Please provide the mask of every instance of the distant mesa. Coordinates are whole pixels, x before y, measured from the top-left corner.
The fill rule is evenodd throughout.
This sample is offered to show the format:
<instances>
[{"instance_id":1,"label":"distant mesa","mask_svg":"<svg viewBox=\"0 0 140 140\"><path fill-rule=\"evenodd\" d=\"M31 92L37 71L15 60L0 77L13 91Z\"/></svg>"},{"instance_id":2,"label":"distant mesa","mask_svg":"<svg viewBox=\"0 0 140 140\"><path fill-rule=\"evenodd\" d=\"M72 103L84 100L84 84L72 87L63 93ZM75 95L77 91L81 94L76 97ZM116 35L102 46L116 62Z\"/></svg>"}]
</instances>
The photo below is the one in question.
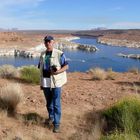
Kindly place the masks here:
<instances>
[{"instance_id":1,"label":"distant mesa","mask_svg":"<svg viewBox=\"0 0 140 140\"><path fill-rule=\"evenodd\" d=\"M1 32L6 31L18 31L18 28L10 28L4 29L6 28L0 28L0 31L3 31Z\"/></svg>"},{"instance_id":2,"label":"distant mesa","mask_svg":"<svg viewBox=\"0 0 140 140\"><path fill-rule=\"evenodd\" d=\"M90 29L94 31L104 30L108 30L108 28L102 27L99 27L95 28Z\"/></svg>"},{"instance_id":3,"label":"distant mesa","mask_svg":"<svg viewBox=\"0 0 140 140\"><path fill-rule=\"evenodd\" d=\"M8 31L4 31L0 33L0 42L3 43L10 42L14 42L23 41L23 37L22 36L17 34L18 33L11 31L13 32Z\"/></svg>"}]
</instances>

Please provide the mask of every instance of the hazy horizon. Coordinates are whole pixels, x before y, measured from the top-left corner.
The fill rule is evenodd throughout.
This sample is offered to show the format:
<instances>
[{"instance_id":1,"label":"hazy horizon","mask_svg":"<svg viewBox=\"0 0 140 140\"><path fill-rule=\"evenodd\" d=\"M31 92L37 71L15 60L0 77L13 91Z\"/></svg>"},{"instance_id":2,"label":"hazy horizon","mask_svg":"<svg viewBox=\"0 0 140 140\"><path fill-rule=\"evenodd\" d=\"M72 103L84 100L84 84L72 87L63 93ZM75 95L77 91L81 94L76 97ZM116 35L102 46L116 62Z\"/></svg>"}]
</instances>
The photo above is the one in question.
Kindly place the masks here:
<instances>
[{"instance_id":1,"label":"hazy horizon","mask_svg":"<svg viewBox=\"0 0 140 140\"><path fill-rule=\"evenodd\" d=\"M7 28L1 28L0 26L0 31L90 31L94 30L92 31L106 30L140 30L140 28L135 28L121 29L116 29L118 28L114 29L116 28L112 29L114 28L110 29L112 28L108 29L110 28L103 29L99 29L95 28L91 29L78 29L80 30L76 29L78 30L74 29L23 29L15 28L17 29L9 28L5 29Z\"/></svg>"}]
</instances>

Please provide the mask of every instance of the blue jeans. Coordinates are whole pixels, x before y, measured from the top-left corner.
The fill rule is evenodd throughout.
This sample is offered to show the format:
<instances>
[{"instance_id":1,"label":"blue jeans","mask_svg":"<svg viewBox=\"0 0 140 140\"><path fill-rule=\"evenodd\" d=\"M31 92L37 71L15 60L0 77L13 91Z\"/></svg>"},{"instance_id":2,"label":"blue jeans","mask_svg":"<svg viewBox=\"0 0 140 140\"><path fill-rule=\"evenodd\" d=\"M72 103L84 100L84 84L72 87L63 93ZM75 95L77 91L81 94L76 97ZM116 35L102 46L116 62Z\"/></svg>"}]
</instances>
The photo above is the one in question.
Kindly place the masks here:
<instances>
[{"instance_id":1,"label":"blue jeans","mask_svg":"<svg viewBox=\"0 0 140 140\"><path fill-rule=\"evenodd\" d=\"M58 126L60 125L61 113L61 88L44 88L43 91L45 96L46 102L47 103L46 105L48 112L49 116L49 120L50 118L53 122L54 126Z\"/></svg>"}]
</instances>

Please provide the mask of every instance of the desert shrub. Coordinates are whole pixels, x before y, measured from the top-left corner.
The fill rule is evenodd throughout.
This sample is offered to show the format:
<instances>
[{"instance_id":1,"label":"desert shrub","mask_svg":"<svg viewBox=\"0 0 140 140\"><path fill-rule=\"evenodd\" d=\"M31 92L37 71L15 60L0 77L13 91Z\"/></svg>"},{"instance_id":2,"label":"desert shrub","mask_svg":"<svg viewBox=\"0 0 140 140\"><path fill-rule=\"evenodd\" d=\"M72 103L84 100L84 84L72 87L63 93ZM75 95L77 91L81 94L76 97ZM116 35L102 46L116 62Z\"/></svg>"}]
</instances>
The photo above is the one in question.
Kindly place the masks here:
<instances>
[{"instance_id":1,"label":"desert shrub","mask_svg":"<svg viewBox=\"0 0 140 140\"><path fill-rule=\"evenodd\" d=\"M104 111L102 115L105 117L105 121L107 122L107 126L106 131L108 132L112 132L116 130L123 132L127 134L135 134L140 135L139 131L140 129L140 100L135 98L128 98L121 101L110 108Z\"/></svg>"},{"instance_id":2,"label":"desert shrub","mask_svg":"<svg viewBox=\"0 0 140 140\"><path fill-rule=\"evenodd\" d=\"M15 113L17 106L21 101L22 97L23 97L22 90L19 84L11 83L8 84L4 86L0 89L0 108L7 111L9 113Z\"/></svg>"},{"instance_id":3,"label":"desert shrub","mask_svg":"<svg viewBox=\"0 0 140 140\"><path fill-rule=\"evenodd\" d=\"M0 77L5 78L14 78L19 76L19 72L14 66L10 65L4 65L0 67Z\"/></svg>"},{"instance_id":4,"label":"desert shrub","mask_svg":"<svg viewBox=\"0 0 140 140\"><path fill-rule=\"evenodd\" d=\"M104 136L99 140L139 140L139 139L136 135L132 134L122 133L116 132L110 135Z\"/></svg>"},{"instance_id":5,"label":"desert shrub","mask_svg":"<svg viewBox=\"0 0 140 140\"><path fill-rule=\"evenodd\" d=\"M116 76L116 73L114 71L113 72L111 68L106 71L104 69L98 68L91 68L88 72L92 74L93 76L93 80L114 80Z\"/></svg>"},{"instance_id":6,"label":"desert shrub","mask_svg":"<svg viewBox=\"0 0 140 140\"><path fill-rule=\"evenodd\" d=\"M136 67L132 67L134 68L130 68L128 71L132 73L137 74L139 73L139 69Z\"/></svg>"},{"instance_id":7,"label":"desert shrub","mask_svg":"<svg viewBox=\"0 0 140 140\"><path fill-rule=\"evenodd\" d=\"M116 74L115 72L111 71L107 71L106 76L107 74L106 79L107 80L115 80Z\"/></svg>"},{"instance_id":8,"label":"desert shrub","mask_svg":"<svg viewBox=\"0 0 140 140\"><path fill-rule=\"evenodd\" d=\"M104 70L100 68L93 68L95 69L91 69L91 71L93 74L93 80L105 80L107 75L106 74L105 70Z\"/></svg>"},{"instance_id":9,"label":"desert shrub","mask_svg":"<svg viewBox=\"0 0 140 140\"><path fill-rule=\"evenodd\" d=\"M30 83L37 84L39 83L40 75L39 69L34 66L26 66L22 67L20 71L21 73L21 79L25 81Z\"/></svg>"}]
</instances>

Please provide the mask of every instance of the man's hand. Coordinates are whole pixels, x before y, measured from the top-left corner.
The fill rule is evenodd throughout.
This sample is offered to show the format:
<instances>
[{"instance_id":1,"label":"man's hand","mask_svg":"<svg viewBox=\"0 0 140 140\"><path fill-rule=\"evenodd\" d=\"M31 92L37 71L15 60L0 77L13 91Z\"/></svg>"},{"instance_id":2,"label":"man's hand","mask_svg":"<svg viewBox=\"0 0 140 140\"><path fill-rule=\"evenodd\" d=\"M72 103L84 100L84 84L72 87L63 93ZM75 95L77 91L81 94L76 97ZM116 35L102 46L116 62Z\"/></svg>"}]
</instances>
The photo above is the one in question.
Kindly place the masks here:
<instances>
[{"instance_id":1,"label":"man's hand","mask_svg":"<svg viewBox=\"0 0 140 140\"><path fill-rule=\"evenodd\" d=\"M68 65L63 66L61 69L60 69L56 71L51 70L51 74L54 75L60 74L61 73L67 70L68 69Z\"/></svg>"},{"instance_id":2,"label":"man's hand","mask_svg":"<svg viewBox=\"0 0 140 140\"><path fill-rule=\"evenodd\" d=\"M52 70L51 73L51 75L56 75L60 73L59 70L55 71Z\"/></svg>"}]
</instances>

